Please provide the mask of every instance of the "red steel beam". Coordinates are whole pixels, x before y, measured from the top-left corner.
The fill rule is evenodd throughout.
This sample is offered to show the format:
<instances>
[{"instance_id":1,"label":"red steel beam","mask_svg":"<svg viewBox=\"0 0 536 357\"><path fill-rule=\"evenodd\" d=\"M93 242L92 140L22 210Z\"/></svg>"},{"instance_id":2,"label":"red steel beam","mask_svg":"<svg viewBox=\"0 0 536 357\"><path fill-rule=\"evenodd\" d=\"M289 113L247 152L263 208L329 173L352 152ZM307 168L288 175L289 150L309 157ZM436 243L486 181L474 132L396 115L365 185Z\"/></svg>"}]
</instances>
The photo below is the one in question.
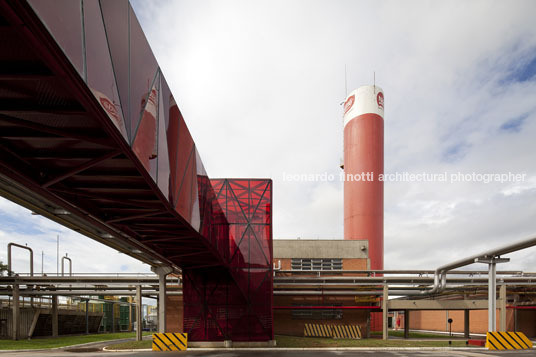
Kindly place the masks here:
<instances>
[{"instance_id":1,"label":"red steel beam","mask_svg":"<svg viewBox=\"0 0 536 357\"><path fill-rule=\"evenodd\" d=\"M161 211L155 211L151 212L142 214L127 216L124 217L107 220L106 223L114 223L127 221L136 219L141 218L146 218L162 214L164 213Z\"/></svg>"},{"instance_id":2,"label":"red steel beam","mask_svg":"<svg viewBox=\"0 0 536 357\"><path fill-rule=\"evenodd\" d=\"M16 118L9 116L0 114L0 120L17 126L26 128L31 129L37 131L59 136L60 137L71 139L75 139L92 143L103 146L110 147L112 146L108 140L104 140L100 138L92 137L69 131L65 131L54 128L25 120ZM87 112L82 113L87 115Z\"/></svg>"},{"instance_id":3,"label":"red steel beam","mask_svg":"<svg viewBox=\"0 0 536 357\"><path fill-rule=\"evenodd\" d=\"M100 157L96 158L76 167L61 175L49 181L42 185L43 188L46 188L68 178L103 162L116 156L122 153L118 150L114 150Z\"/></svg>"},{"instance_id":4,"label":"red steel beam","mask_svg":"<svg viewBox=\"0 0 536 357\"><path fill-rule=\"evenodd\" d=\"M334 309L347 309L349 310L354 309L377 310L381 310L381 306L274 306L273 309L279 309L283 310L290 309L313 310Z\"/></svg>"}]
</instances>

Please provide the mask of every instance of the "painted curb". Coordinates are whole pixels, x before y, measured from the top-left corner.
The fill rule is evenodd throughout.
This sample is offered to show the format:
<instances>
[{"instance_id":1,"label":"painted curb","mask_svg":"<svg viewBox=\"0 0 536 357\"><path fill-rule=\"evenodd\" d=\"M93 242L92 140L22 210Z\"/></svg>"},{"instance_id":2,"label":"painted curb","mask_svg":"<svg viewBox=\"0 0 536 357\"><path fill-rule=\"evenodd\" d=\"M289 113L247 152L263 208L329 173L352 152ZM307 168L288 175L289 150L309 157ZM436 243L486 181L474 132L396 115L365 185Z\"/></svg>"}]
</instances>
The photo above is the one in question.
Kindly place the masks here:
<instances>
[{"instance_id":1,"label":"painted curb","mask_svg":"<svg viewBox=\"0 0 536 357\"><path fill-rule=\"evenodd\" d=\"M58 347L49 348L33 349L20 349L4 350L0 350L0 353L19 352L38 352L55 351L65 349L67 348L80 347L88 346L97 344L101 344L111 342L113 343L119 341L129 342L130 340L135 339L135 337L133 338L127 338L112 340L97 341L89 342L81 344L70 345ZM119 351L123 351L121 350L116 350ZM146 337L148 336L144 336L142 337Z\"/></svg>"},{"instance_id":2,"label":"painted curb","mask_svg":"<svg viewBox=\"0 0 536 357\"><path fill-rule=\"evenodd\" d=\"M483 347L473 347L469 348L465 347L388 347L323 347L311 348L303 347L289 348L273 347L267 348L259 347L257 348L189 348L188 351L235 351L487 351L487 349ZM102 351L111 352L151 352L153 349L132 349L112 350L105 347Z\"/></svg>"}]
</instances>

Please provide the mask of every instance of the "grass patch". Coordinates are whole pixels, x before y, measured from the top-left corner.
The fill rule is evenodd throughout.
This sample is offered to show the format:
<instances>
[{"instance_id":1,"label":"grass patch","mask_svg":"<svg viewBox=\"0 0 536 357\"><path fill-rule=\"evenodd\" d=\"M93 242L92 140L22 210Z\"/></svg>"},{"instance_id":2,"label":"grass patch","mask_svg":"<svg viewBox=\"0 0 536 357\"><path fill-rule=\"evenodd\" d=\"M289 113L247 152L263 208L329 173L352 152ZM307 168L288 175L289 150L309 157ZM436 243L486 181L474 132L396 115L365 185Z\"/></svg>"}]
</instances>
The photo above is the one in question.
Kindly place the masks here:
<instances>
[{"instance_id":1,"label":"grass patch","mask_svg":"<svg viewBox=\"0 0 536 357\"><path fill-rule=\"evenodd\" d=\"M118 350L142 349L151 349L152 347L152 339L150 340L134 341L130 341L106 346L107 349Z\"/></svg>"},{"instance_id":2,"label":"grass patch","mask_svg":"<svg viewBox=\"0 0 536 357\"><path fill-rule=\"evenodd\" d=\"M358 340L344 339L320 338L300 337L276 335L277 347L287 348L290 347L466 347L465 340L453 340L450 346L447 340L443 341L401 340L389 340L385 341L375 338ZM150 349L152 340L145 340L143 341L131 341L107 346L108 349L126 350L135 349Z\"/></svg>"},{"instance_id":3,"label":"grass patch","mask_svg":"<svg viewBox=\"0 0 536 357\"><path fill-rule=\"evenodd\" d=\"M63 336L55 338L35 338L31 340L20 340L16 341L12 340L0 340L0 350L11 350L34 349L44 349L62 347L87 343L128 338L135 338L135 332L127 332L125 333L109 333L85 335L69 336ZM151 334L147 332L144 332L144 335Z\"/></svg>"},{"instance_id":4,"label":"grass patch","mask_svg":"<svg viewBox=\"0 0 536 357\"><path fill-rule=\"evenodd\" d=\"M419 332L409 332L409 338L418 339L451 339L451 340L463 338L464 337L456 336L449 337L448 335L444 334L425 333ZM389 330L389 336L392 337L404 338L404 330ZM382 336L382 331L372 331L370 336Z\"/></svg>"},{"instance_id":5,"label":"grass patch","mask_svg":"<svg viewBox=\"0 0 536 357\"><path fill-rule=\"evenodd\" d=\"M319 338L286 336L285 336L276 336L277 344L278 347L465 347L466 345L465 340L453 340L451 345L449 345L449 341L426 341L396 340L366 339L357 340L345 339Z\"/></svg>"}]
</instances>

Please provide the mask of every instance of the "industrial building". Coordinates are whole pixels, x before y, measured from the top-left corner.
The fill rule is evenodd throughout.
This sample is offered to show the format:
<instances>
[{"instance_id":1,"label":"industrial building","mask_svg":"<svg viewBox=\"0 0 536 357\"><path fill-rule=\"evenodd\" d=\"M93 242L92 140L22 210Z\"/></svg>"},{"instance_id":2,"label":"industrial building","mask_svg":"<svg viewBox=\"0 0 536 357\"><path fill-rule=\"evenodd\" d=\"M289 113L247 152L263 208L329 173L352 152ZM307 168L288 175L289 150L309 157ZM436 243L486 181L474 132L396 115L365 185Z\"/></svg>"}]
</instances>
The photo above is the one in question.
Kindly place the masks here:
<instances>
[{"instance_id":1,"label":"industrial building","mask_svg":"<svg viewBox=\"0 0 536 357\"><path fill-rule=\"evenodd\" d=\"M291 295L292 285L282 285L276 284L276 291L282 290L288 292L288 295L274 295L274 330L276 334L303 336L305 323L332 323L340 325L357 325L366 331L369 324L369 310L357 308L366 305L376 305L377 298L369 296L346 296L330 295L330 289L321 289L317 295L301 295L298 291L295 295ZM301 276L302 277L319 275L314 271L322 271L324 276L360 275L351 271L361 271L369 269L370 263L368 256L368 240L309 240L305 239L293 240L285 240L275 239L274 244L274 263L277 269L275 273L279 277ZM341 273L345 271L349 273Z\"/></svg>"},{"instance_id":2,"label":"industrial building","mask_svg":"<svg viewBox=\"0 0 536 357\"><path fill-rule=\"evenodd\" d=\"M138 336L141 340L141 308L143 295L158 298L158 331L187 332L189 341L274 344L274 333L303 336L306 323L359 326L365 337L378 330L387 338L388 323L399 320L407 335L409 328L443 331L452 317L452 329L466 334L494 331L497 319L501 329L514 328L535 336L533 275L520 272L496 272L495 265L501 255L536 244L535 240L478 255L431 271L384 270L383 203L383 163L384 91L374 84L353 90L344 101L344 240L272 240L273 184L270 178L209 178L179 107L154 56L128 0L42 1L0 1L0 30L5 40L0 42L1 79L5 90L0 92L0 193L10 200L152 266L155 276L140 278L56 276L0 276L1 293L12 300L3 313L0 328L13 339L31 337L40 318L45 319L53 336L65 331L67 324L58 311L58 296L90 296L94 295L133 296ZM95 329L98 324L88 321L106 316L105 311L89 313L88 303L75 328ZM21 300L41 296L51 296L50 311L20 306ZM489 264L489 274L456 270L477 260ZM117 316L113 307L105 329L115 329Z\"/></svg>"}]
</instances>

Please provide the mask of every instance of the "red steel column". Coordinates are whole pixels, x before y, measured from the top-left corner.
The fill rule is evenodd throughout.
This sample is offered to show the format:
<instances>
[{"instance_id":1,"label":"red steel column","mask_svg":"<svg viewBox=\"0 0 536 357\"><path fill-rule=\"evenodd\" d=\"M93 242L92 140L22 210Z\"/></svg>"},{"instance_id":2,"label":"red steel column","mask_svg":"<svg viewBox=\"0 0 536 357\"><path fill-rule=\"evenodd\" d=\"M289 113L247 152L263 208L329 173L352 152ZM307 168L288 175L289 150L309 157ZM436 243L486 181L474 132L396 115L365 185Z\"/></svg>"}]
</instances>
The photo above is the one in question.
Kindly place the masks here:
<instances>
[{"instance_id":1,"label":"red steel column","mask_svg":"<svg viewBox=\"0 0 536 357\"><path fill-rule=\"evenodd\" d=\"M350 93L345 102L344 109L344 171L345 175L344 188L344 239L353 240L368 240L369 248L370 270L383 270L383 181L379 181L379 174L383 175L384 165L384 144L383 140L384 132L383 124L384 108L384 98L382 89L376 86L363 86Z\"/></svg>"}]
</instances>

